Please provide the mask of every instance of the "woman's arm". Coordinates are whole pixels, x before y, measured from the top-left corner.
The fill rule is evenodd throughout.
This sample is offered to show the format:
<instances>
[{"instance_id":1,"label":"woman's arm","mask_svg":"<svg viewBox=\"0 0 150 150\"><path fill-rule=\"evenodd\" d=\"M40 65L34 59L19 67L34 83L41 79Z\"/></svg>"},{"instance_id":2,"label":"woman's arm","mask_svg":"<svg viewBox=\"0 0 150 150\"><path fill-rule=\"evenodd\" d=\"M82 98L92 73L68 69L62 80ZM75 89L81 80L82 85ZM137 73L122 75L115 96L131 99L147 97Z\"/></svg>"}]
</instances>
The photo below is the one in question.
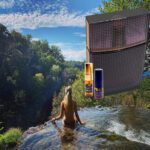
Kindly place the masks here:
<instances>
[{"instance_id":1,"label":"woman's arm","mask_svg":"<svg viewBox=\"0 0 150 150\"><path fill-rule=\"evenodd\" d=\"M59 115L51 120L53 123L57 120L61 119L63 116L63 102L61 102Z\"/></svg>"},{"instance_id":2,"label":"woman's arm","mask_svg":"<svg viewBox=\"0 0 150 150\"><path fill-rule=\"evenodd\" d=\"M75 103L75 115L78 121L82 126L83 124L84 126L85 122L82 122L80 119L80 118L78 114L76 102Z\"/></svg>"}]
</instances>

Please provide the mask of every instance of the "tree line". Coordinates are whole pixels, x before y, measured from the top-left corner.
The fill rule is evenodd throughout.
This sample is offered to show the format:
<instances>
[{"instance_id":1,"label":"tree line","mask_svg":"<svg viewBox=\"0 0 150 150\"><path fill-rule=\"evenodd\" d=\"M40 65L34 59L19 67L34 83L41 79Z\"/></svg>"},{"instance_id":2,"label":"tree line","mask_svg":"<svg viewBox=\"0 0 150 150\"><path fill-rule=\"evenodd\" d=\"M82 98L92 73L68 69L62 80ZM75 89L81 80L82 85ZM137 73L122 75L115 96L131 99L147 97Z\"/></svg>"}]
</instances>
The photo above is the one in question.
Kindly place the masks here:
<instances>
[{"instance_id":1,"label":"tree line","mask_svg":"<svg viewBox=\"0 0 150 150\"><path fill-rule=\"evenodd\" d=\"M31 35L26 36L14 30L10 32L4 25L0 24L0 122L1 122L0 126L4 126L6 128L14 126L14 127L19 126L25 128L37 124L37 123L45 120L47 115L51 110L51 100L53 96L55 96L60 89L62 85L68 84L68 79L70 83L75 79L75 75L78 71L83 69L83 62L69 61L65 61L64 56L63 56L59 47L53 45L49 46L48 42L44 40L42 41L33 41Z\"/></svg>"}]
</instances>

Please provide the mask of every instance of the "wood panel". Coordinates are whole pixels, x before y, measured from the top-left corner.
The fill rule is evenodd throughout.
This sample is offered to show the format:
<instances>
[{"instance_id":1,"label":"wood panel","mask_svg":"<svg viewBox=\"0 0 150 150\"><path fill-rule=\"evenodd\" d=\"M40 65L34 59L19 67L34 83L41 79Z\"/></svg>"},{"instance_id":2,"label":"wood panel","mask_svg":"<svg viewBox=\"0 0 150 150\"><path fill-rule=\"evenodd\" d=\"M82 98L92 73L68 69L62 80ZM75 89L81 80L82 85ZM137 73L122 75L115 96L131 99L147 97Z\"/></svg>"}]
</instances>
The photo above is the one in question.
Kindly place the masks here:
<instances>
[{"instance_id":1,"label":"wood panel","mask_svg":"<svg viewBox=\"0 0 150 150\"><path fill-rule=\"evenodd\" d=\"M86 20L86 47L90 48L90 44L89 39L90 35L89 34L89 24Z\"/></svg>"}]
</instances>

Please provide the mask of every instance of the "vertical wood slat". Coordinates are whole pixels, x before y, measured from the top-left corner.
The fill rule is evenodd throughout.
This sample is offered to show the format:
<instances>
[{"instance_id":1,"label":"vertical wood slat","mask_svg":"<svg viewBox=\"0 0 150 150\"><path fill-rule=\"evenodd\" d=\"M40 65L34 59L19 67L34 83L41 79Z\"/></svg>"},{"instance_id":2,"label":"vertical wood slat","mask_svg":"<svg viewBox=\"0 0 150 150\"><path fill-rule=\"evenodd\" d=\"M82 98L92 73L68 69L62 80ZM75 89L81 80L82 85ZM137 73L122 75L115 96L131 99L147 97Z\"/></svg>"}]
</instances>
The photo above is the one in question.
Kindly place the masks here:
<instances>
[{"instance_id":1,"label":"vertical wood slat","mask_svg":"<svg viewBox=\"0 0 150 150\"><path fill-rule=\"evenodd\" d=\"M94 51L95 49L99 49L99 52L106 51L108 50L106 49L115 49L123 47L128 47L133 44L137 43L137 44L141 42L146 40L145 34L146 30L146 15L142 15L144 16L136 16L124 19L110 21L97 23L93 24L88 24L87 22L87 45L90 50L90 51ZM90 25L90 29L89 27Z\"/></svg>"},{"instance_id":2,"label":"vertical wood slat","mask_svg":"<svg viewBox=\"0 0 150 150\"><path fill-rule=\"evenodd\" d=\"M146 45L146 37L148 30L147 25L148 15L147 14L135 16L114 20L108 20L103 22L99 22L88 24L87 37L88 35L87 56L87 61L93 63L93 69L98 68L102 68L104 71L104 81L105 95L112 94L132 89L139 86L143 72L145 55Z\"/></svg>"},{"instance_id":3,"label":"vertical wood slat","mask_svg":"<svg viewBox=\"0 0 150 150\"><path fill-rule=\"evenodd\" d=\"M139 83L140 83L143 71L144 60L145 54L145 44L143 44L133 48L129 48L125 50L117 52L112 52L104 54L102 53L98 53L90 52L90 55L91 61L93 64L93 68L102 68L104 71L104 83L105 95L111 94L123 91L129 90L133 88L138 87Z\"/></svg>"},{"instance_id":4,"label":"vertical wood slat","mask_svg":"<svg viewBox=\"0 0 150 150\"><path fill-rule=\"evenodd\" d=\"M90 46L89 39L90 38L89 31L89 24L86 20L86 46L89 50Z\"/></svg>"}]
</instances>

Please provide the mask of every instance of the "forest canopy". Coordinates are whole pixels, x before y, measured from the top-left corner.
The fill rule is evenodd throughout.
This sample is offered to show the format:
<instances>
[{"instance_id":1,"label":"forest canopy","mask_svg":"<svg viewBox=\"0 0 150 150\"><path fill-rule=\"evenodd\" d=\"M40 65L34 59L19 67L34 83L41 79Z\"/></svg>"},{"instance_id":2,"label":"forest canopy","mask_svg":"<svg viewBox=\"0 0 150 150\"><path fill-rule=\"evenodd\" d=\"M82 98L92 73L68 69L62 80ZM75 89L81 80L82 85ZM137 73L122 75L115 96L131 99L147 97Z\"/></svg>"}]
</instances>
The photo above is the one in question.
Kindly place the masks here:
<instances>
[{"instance_id":1,"label":"forest canopy","mask_svg":"<svg viewBox=\"0 0 150 150\"><path fill-rule=\"evenodd\" d=\"M74 80L77 72L83 69L83 62L69 61L65 61L64 57L61 52L60 48L54 45L49 46L48 42L44 40L42 41L33 41L31 35L25 36L18 32L14 31L9 32L4 25L0 24L0 110L1 126L7 127L14 126L20 126L25 128L29 126L33 125L44 120L47 115L51 109L51 100L54 95L60 90L61 86L67 84L68 80Z\"/></svg>"}]
</instances>

